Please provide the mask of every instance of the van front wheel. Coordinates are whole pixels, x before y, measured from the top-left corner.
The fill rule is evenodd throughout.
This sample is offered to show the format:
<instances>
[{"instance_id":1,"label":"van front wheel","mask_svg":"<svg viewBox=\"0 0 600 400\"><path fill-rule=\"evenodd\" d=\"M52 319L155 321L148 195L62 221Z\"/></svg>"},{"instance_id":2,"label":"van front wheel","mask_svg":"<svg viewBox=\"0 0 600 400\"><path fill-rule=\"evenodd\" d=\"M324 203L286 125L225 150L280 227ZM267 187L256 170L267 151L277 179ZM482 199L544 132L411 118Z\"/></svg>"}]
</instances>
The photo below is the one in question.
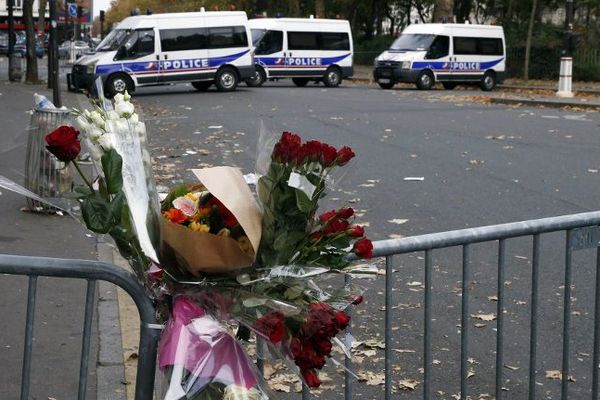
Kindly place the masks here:
<instances>
[{"instance_id":1,"label":"van front wheel","mask_svg":"<svg viewBox=\"0 0 600 400\"><path fill-rule=\"evenodd\" d=\"M266 80L266 74L263 68L259 66L256 66L255 73L253 77L246 80L245 82L247 86L252 87L259 87L263 85L263 84Z\"/></svg>"},{"instance_id":2,"label":"van front wheel","mask_svg":"<svg viewBox=\"0 0 600 400\"><path fill-rule=\"evenodd\" d=\"M230 91L234 91L237 87L239 80L238 76L236 72L233 68L228 67L224 67L217 71L215 78L215 84L219 91L229 92Z\"/></svg>"},{"instance_id":3,"label":"van front wheel","mask_svg":"<svg viewBox=\"0 0 600 400\"><path fill-rule=\"evenodd\" d=\"M133 90L133 84L128 76L122 73L118 73L110 76L107 80L105 84L105 92L108 98L112 98L119 93L123 94L126 90L130 94Z\"/></svg>"},{"instance_id":4,"label":"van front wheel","mask_svg":"<svg viewBox=\"0 0 600 400\"><path fill-rule=\"evenodd\" d=\"M383 89L390 89L394 86L394 82L390 82L386 83L378 82L378 85Z\"/></svg>"},{"instance_id":5,"label":"van front wheel","mask_svg":"<svg viewBox=\"0 0 600 400\"><path fill-rule=\"evenodd\" d=\"M417 78L416 85L418 89L423 90L430 90L433 86L435 82L435 79L431 71L422 71L418 76Z\"/></svg>"},{"instance_id":6,"label":"van front wheel","mask_svg":"<svg viewBox=\"0 0 600 400\"><path fill-rule=\"evenodd\" d=\"M480 86L483 91L490 91L494 89L496 85L496 77L494 73L495 72L489 71L484 74L480 83Z\"/></svg>"},{"instance_id":7,"label":"van front wheel","mask_svg":"<svg viewBox=\"0 0 600 400\"><path fill-rule=\"evenodd\" d=\"M330 87L335 87L339 86L342 81L342 76L341 72L339 68L333 67L329 67L331 68L328 68L323 79L325 86Z\"/></svg>"}]
</instances>

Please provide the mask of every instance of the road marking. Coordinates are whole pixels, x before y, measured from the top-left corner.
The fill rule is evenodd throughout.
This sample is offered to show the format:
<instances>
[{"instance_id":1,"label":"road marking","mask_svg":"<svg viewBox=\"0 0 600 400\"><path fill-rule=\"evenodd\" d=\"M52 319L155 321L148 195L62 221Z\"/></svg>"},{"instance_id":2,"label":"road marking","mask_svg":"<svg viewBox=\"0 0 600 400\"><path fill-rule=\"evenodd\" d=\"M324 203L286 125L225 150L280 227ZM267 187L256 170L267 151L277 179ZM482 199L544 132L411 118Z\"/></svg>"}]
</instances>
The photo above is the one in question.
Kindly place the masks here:
<instances>
[{"instance_id":1,"label":"road marking","mask_svg":"<svg viewBox=\"0 0 600 400\"><path fill-rule=\"evenodd\" d=\"M542 115L541 118L552 119L560 119L560 117L559 116L549 115Z\"/></svg>"}]
</instances>

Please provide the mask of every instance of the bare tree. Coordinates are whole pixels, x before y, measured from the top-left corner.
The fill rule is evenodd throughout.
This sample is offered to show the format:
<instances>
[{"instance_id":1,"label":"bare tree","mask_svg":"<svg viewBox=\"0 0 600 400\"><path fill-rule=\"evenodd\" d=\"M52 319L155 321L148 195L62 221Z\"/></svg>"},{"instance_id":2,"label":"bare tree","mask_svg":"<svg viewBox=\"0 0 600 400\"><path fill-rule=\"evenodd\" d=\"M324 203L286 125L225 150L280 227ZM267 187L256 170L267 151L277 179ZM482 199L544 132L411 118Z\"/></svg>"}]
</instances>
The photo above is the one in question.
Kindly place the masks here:
<instances>
[{"instance_id":1,"label":"bare tree","mask_svg":"<svg viewBox=\"0 0 600 400\"><path fill-rule=\"evenodd\" d=\"M325 16L325 0L316 0L315 3L315 16L318 18L324 18Z\"/></svg>"},{"instance_id":2,"label":"bare tree","mask_svg":"<svg viewBox=\"0 0 600 400\"><path fill-rule=\"evenodd\" d=\"M39 4L38 11L39 12L37 25L38 29L37 28L38 35L41 35L44 31L45 33L45 14L46 10L47 0L39 0Z\"/></svg>"},{"instance_id":3,"label":"bare tree","mask_svg":"<svg viewBox=\"0 0 600 400\"><path fill-rule=\"evenodd\" d=\"M36 40L34 28L33 9L33 0L24 0L23 5L23 15L26 32L26 82L33 83L37 83L39 79L38 74L36 51Z\"/></svg>"},{"instance_id":4,"label":"bare tree","mask_svg":"<svg viewBox=\"0 0 600 400\"><path fill-rule=\"evenodd\" d=\"M536 12L538 0L532 0L532 6L528 26L527 36L526 38L525 57L524 64L523 79L528 80L529 78L529 68L530 56L531 44L533 32L534 21L536 18Z\"/></svg>"},{"instance_id":5,"label":"bare tree","mask_svg":"<svg viewBox=\"0 0 600 400\"><path fill-rule=\"evenodd\" d=\"M449 22L447 23L453 22L454 12L454 0L437 0L434 8L432 22Z\"/></svg>"}]
</instances>

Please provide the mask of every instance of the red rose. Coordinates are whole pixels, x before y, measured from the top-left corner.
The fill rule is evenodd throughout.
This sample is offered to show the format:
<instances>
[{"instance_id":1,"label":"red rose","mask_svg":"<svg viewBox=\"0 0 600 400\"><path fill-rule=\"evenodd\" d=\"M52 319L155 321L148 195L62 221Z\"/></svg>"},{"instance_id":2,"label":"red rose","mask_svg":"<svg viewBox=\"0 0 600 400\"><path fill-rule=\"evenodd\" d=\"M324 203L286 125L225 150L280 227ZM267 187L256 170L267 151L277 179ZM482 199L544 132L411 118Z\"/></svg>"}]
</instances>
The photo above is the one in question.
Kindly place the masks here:
<instances>
[{"instance_id":1,"label":"red rose","mask_svg":"<svg viewBox=\"0 0 600 400\"><path fill-rule=\"evenodd\" d=\"M340 330L344 329L348 326L350 322L350 318L345 312L341 311L337 311L335 314L335 320Z\"/></svg>"},{"instance_id":2,"label":"red rose","mask_svg":"<svg viewBox=\"0 0 600 400\"><path fill-rule=\"evenodd\" d=\"M171 209L163 213L164 217L171 221L172 223L179 224L183 224L187 219L186 215L180 210L176 208L171 208Z\"/></svg>"},{"instance_id":3,"label":"red rose","mask_svg":"<svg viewBox=\"0 0 600 400\"><path fill-rule=\"evenodd\" d=\"M337 165L342 166L348 163L355 155L355 154L350 147L344 146L337 153Z\"/></svg>"},{"instance_id":4,"label":"red rose","mask_svg":"<svg viewBox=\"0 0 600 400\"><path fill-rule=\"evenodd\" d=\"M363 238L354 243L353 250L358 256L362 258L369 259L373 257L373 247L372 243L369 239L365 238Z\"/></svg>"},{"instance_id":5,"label":"red rose","mask_svg":"<svg viewBox=\"0 0 600 400\"><path fill-rule=\"evenodd\" d=\"M310 236L309 235L311 241L316 242L321 239L323 235L321 231L315 231L311 233Z\"/></svg>"},{"instance_id":6,"label":"red rose","mask_svg":"<svg viewBox=\"0 0 600 400\"><path fill-rule=\"evenodd\" d=\"M276 311L272 311L262 317L256 321L256 329L261 333L267 336L271 342L275 344L280 342L283 338L285 333L284 316L282 312Z\"/></svg>"},{"instance_id":7,"label":"red rose","mask_svg":"<svg viewBox=\"0 0 600 400\"><path fill-rule=\"evenodd\" d=\"M341 218L346 219L350 218L354 215L354 211L353 208L349 207L344 207L340 209L339 208L337 215Z\"/></svg>"},{"instance_id":8,"label":"red rose","mask_svg":"<svg viewBox=\"0 0 600 400\"><path fill-rule=\"evenodd\" d=\"M307 141L304 146L306 150L307 156L311 161L316 161L318 160L321 153L321 151L322 143L318 141L314 140Z\"/></svg>"},{"instance_id":9,"label":"red rose","mask_svg":"<svg viewBox=\"0 0 600 400\"><path fill-rule=\"evenodd\" d=\"M321 161L324 167L331 167L335 163L337 156L337 151L333 146L326 144L322 144L321 151Z\"/></svg>"},{"instance_id":10,"label":"red rose","mask_svg":"<svg viewBox=\"0 0 600 400\"><path fill-rule=\"evenodd\" d=\"M289 346L290 352L292 356L294 359L298 358L301 354L302 349L302 345L301 341L297 338L293 338L290 342Z\"/></svg>"},{"instance_id":11,"label":"red rose","mask_svg":"<svg viewBox=\"0 0 600 400\"><path fill-rule=\"evenodd\" d=\"M66 162L73 161L78 155L81 149L79 138L78 140L79 131L70 126L61 126L46 136L45 139L48 145L45 147L61 161Z\"/></svg>"},{"instance_id":12,"label":"red rose","mask_svg":"<svg viewBox=\"0 0 600 400\"><path fill-rule=\"evenodd\" d=\"M331 341L328 339L321 339L317 344L318 351L322 354L327 356L331 353L332 347Z\"/></svg>"},{"instance_id":13,"label":"red rose","mask_svg":"<svg viewBox=\"0 0 600 400\"><path fill-rule=\"evenodd\" d=\"M357 238L364 236L364 234L365 232L363 227L358 225L353 225L355 226L352 226L348 229L347 230L348 235L352 237Z\"/></svg>"},{"instance_id":14,"label":"red rose","mask_svg":"<svg viewBox=\"0 0 600 400\"><path fill-rule=\"evenodd\" d=\"M312 369L302 370L302 375L307 385L311 388L318 388L321 384L321 382L316 372Z\"/></svg>"},{"instance_id":15,"label":"red rose","mask_svg":"<svg viewBox=\"0 0 600 400\"><path fill-rule=\"evenodd\" d=\"M364 300L362 295L352 295L351 298L351 304L356 305L358 305L362 303L363 301Z\"/></svg>"},{"instance_id":16,"label":"red rose","mask_svg":"<svg viewBox=\"0 0 600 400\"><path fill-rule=\"evenodd\" d=\"M335 210L331 210L320 215L319 218L319 219L321 223L325 223L337 215L336 211Z\"/></svg>"},{"instance_id":17,"label":"red rose","mask_svg":"<svg viewBox=\"0 0 600 400\"><path fill-rule=\"evenodd\" d=\"M324 235L334 235L341 232L345 231L348 227L349 225L348 221L339 219L337 218L333 218L335 219L330 220L323 230Z\"/></svg>"},{"instance_id":18,"label":"red rose","mask_svg":"<svg viewBox=\"0 0 600 400\"><path fill-rule=\"evenodd\" d=\"M325 356L321 355L315 355L311 361L312 361L312 367L315 368L320 369L325 365L326 361Z\"/></svg>"}]
</instances>

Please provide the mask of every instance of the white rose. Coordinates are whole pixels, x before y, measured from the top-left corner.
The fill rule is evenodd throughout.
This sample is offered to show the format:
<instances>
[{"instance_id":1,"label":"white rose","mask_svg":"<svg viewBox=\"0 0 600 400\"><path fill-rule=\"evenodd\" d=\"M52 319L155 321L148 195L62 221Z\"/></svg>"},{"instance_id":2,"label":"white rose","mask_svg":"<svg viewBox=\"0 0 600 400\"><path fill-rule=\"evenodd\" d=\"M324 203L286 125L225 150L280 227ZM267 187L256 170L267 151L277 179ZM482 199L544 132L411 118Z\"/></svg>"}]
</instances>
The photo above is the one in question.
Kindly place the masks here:
<instances>
[{"instance_id":1,"label":"white rose","mask_svg":"<svg viewBox=\"0 0 600 400\"><path fill-rule=\"evenodd\" d=\"M75 123L76 123L77 126L81 131L86 132L90 129L91 126L87 119L84 115L79 115L76 119Z\"/></svg>"},{"instance_id":2,"label":"white rose","mask_svg":"<svg viewBox=\"0 0 600 400\"><path fill-rule=\"evenodd\" d=\"M101 158L102 154L102 150L96 145L94 143L87 139L86 140L85 138L84 143L90 154L90 155L95 162L99 162Z\"/></svg>"},{"instance_id":3,"label":"white rose","mask_svg":"<svg viewBox=\"0 0 600 400\"><path fill-rule=\"evenodd\" d=\"M115 135L111 133L104 133L98 140L98 142L102 148L106 151L110 149L114 148L115 142Z\"/></svg>"},{"instance_id":4,"label":"white rose","mask_svg":"<svg viewBox=\"0 0 600 400\"><path fill-rule=\"evenodd\" d=\"M115 104L115 111L121 116L128 116L134 113L135 108L134 107L132 103L128 102L121 102Z\"/></svg>"},{"instance_id":5,"label":"white rose","mask_svg":"<svg viewBox=\"0 0 600 400\"><path fill-rule=\"evenodd\" d=\"M133 113L129 118L129 121L133 123L138 123L139 121L139 117L137 113Z\"/></svg>"},{"instance_id":6,"label":"white rose","mask_svg":"<svg viewBox=\"0 0 600 400\"><path fill-rule=\"evenodd\" d=\"M94 125L90 125L89 129L86 131L91 140L96 140L104 134L104 132L98 127Z\"/></svg>"},{"instance_id":7,"label":"white rose","mask_svg":"<svg viewBox=\"0 0 600 400\"><path fill-rule=\"evenodd\" d=\"M114 96L113 100L115 104L115 105L124 101L124 95L120 93L118 93Z\"/></svg>"},{"instance_id":8,"label":"white rose","mask_svg":"<svg viewBox=\"0 0 600 400\"><path fill-rule=\"evenodd\" d=\"M224 391L223 400L261 400L262 396L258 390L254 388L247 389L241 386L233 384L226 387Z\"/></svg>"},{"instance_id":9,"label":"white rose","mask_svg":"<svg viewBox=\"0 0 600 400\"><path fill-rule=\"evenodd\" d=\"M95 111L91 113L91 118L94 124L101 129L104 129L105 125L105 121L101 115L98 111Z\"/></svg>"},{"instance_id":10,"label":"white rose","mask_svg":"<svg viewBox=\"0 0 600 400\"><path fill-rule=\"evenodd\" d=\"M117 112L113 110L109 110L107 114L107 120L118 120L120 118Z\"/></svg>"}]
</instances>

